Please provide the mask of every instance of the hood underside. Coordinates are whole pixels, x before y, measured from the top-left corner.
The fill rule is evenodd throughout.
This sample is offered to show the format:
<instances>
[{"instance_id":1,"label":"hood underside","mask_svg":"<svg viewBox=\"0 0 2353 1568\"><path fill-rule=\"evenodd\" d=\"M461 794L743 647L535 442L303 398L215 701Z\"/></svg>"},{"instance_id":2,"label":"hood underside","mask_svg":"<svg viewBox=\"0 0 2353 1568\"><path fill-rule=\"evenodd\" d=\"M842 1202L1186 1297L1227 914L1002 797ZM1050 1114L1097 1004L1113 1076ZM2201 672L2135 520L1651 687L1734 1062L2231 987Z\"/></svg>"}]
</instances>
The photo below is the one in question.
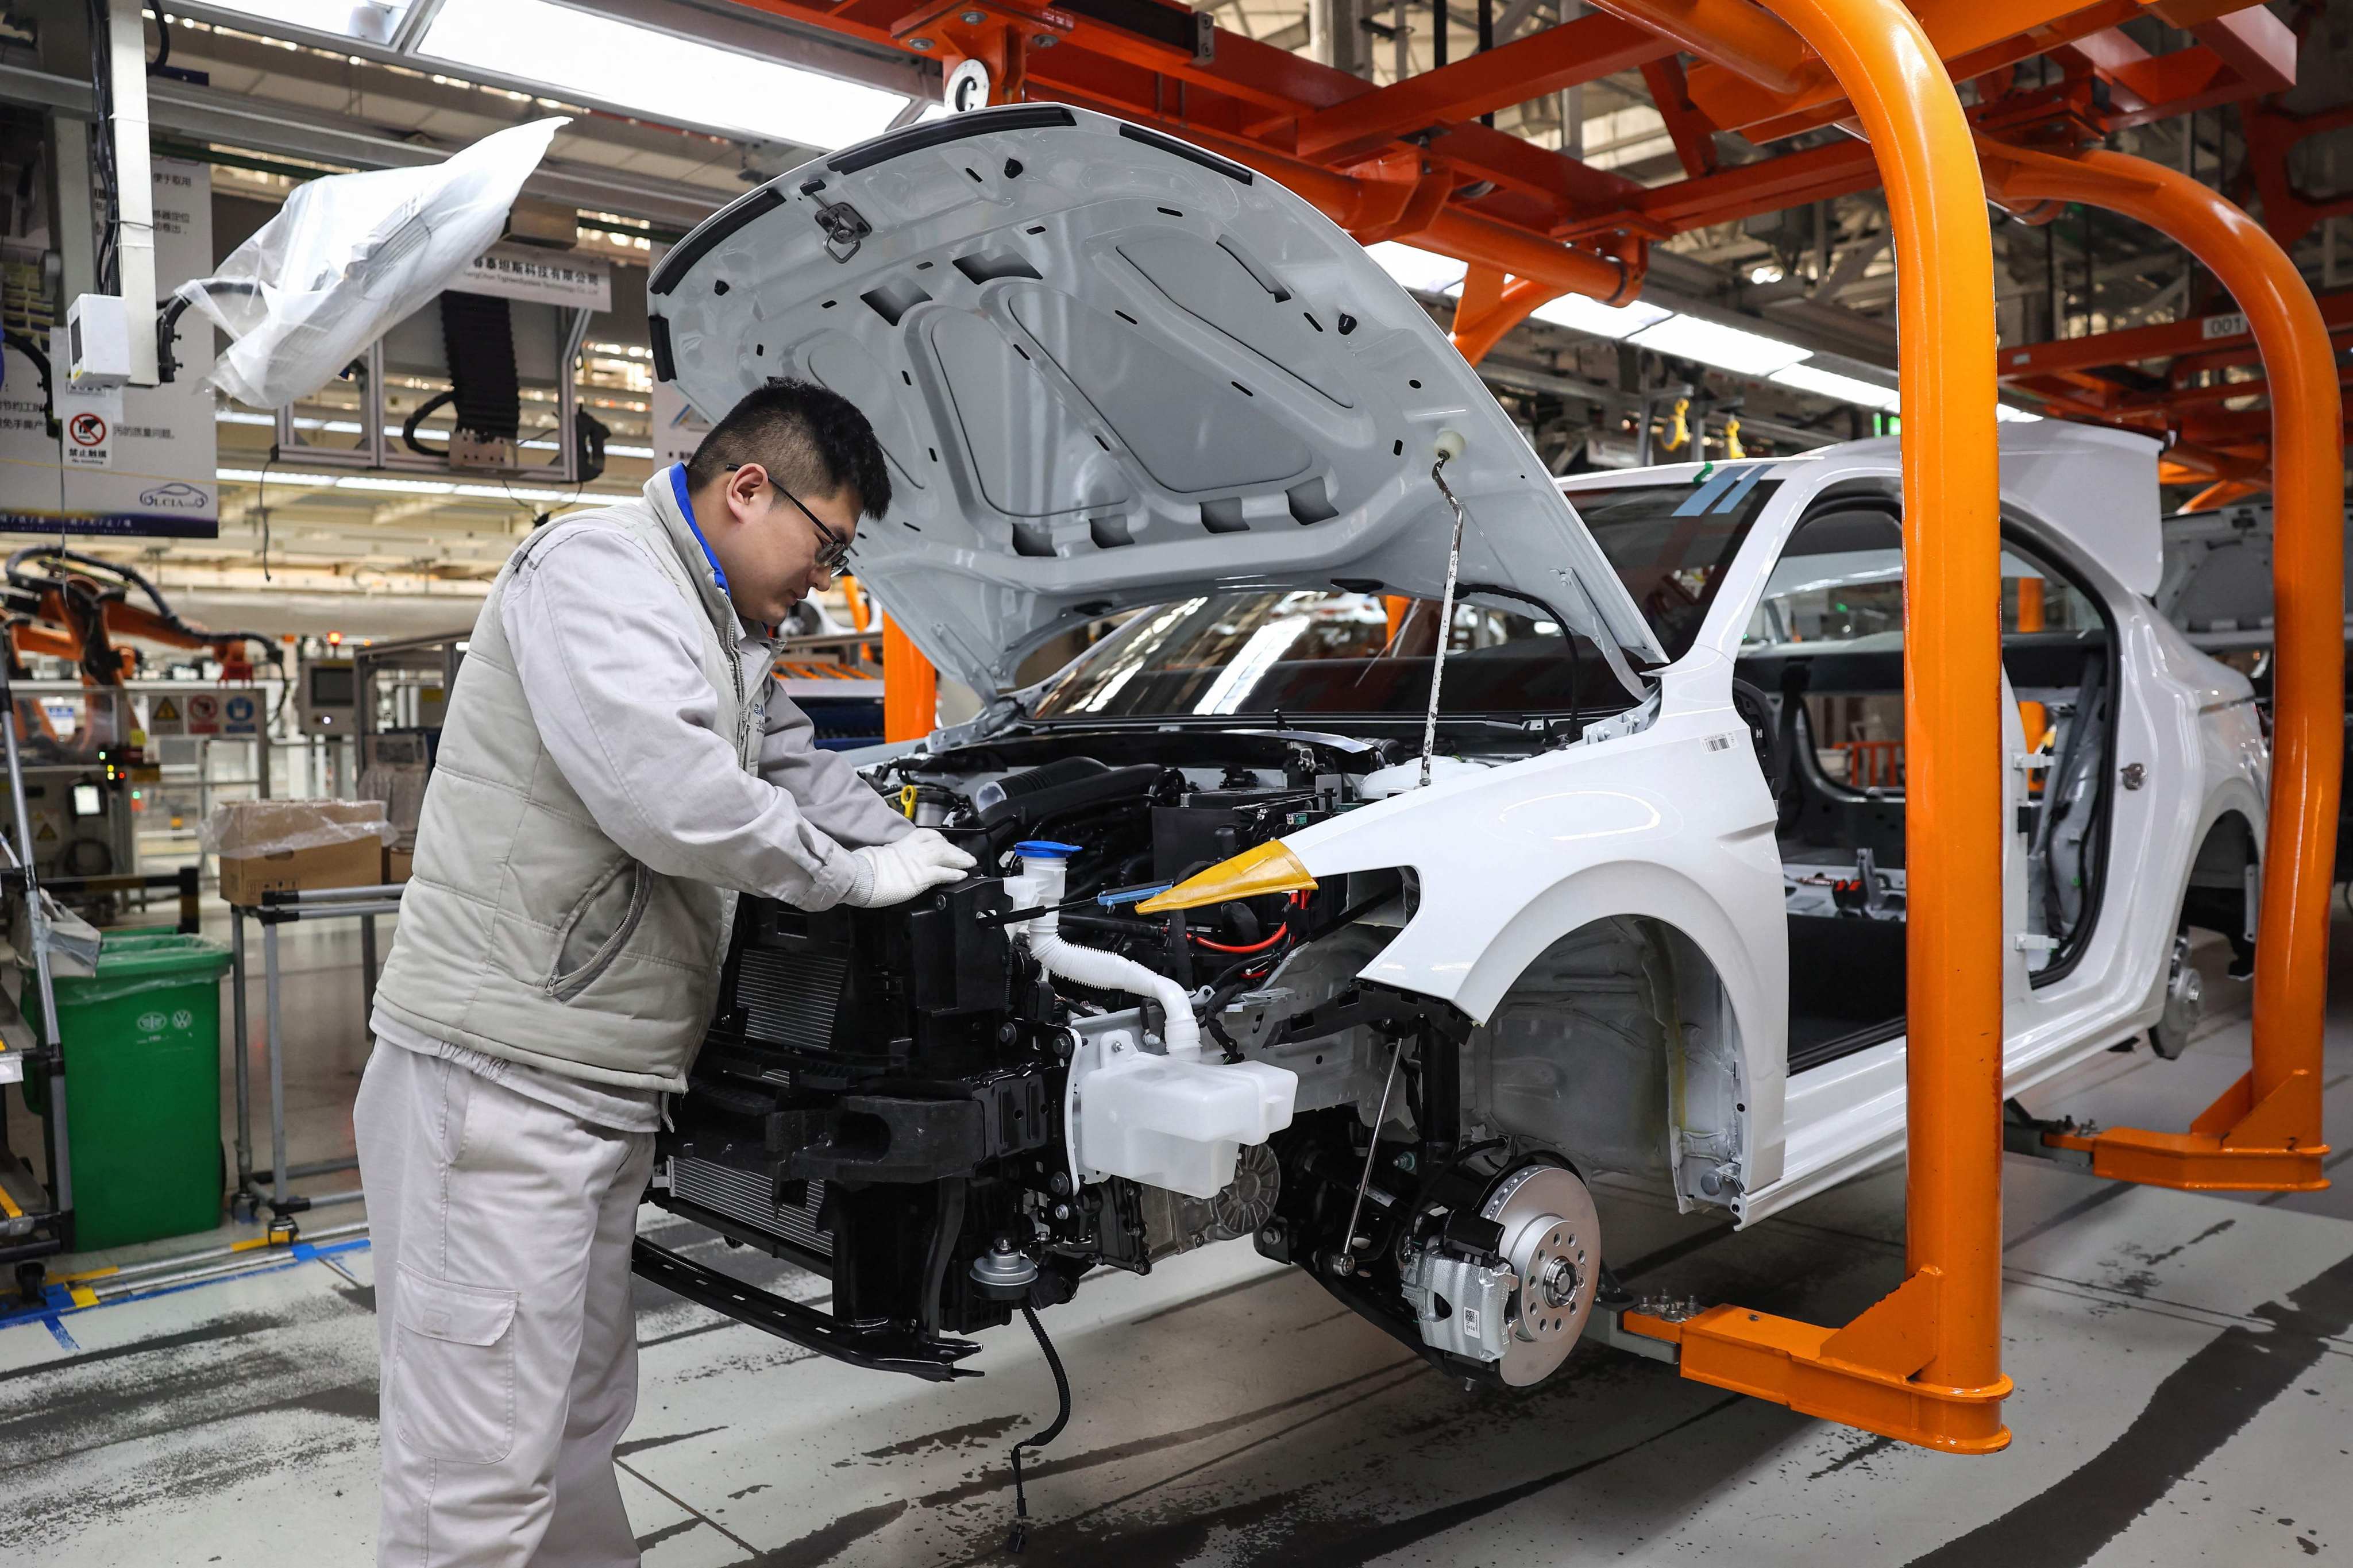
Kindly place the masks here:
<instances>
[{"instance_id":1,"label":"hood underside","mask_svg":"<svg viewBox=\"0 0 2353 1568\"><path fill-rule=\"evenodd\" d=\"M712 419L771 377L797 376L837 390L868 413L889 458L895 492L888 516L861 529L852 568L935 665L986 693L1009 683L1022 654L1058 631L1127 607L1218 591L1334 587L1436 598L1443 587L1451 518L1430 474L1441 431L1463 437L1445 475L1471 512L1460 573L1466 595L1538 603L1565 626L1651 661L1663 656L1609 564L1509 418L1433 322L1343 231L1279 184L1176 140L1084 110L1038 103L982 111L913 127L811 163L739 200L687 237L656 271L650 288L657 372Z\"/></svg>"}]
</instances>

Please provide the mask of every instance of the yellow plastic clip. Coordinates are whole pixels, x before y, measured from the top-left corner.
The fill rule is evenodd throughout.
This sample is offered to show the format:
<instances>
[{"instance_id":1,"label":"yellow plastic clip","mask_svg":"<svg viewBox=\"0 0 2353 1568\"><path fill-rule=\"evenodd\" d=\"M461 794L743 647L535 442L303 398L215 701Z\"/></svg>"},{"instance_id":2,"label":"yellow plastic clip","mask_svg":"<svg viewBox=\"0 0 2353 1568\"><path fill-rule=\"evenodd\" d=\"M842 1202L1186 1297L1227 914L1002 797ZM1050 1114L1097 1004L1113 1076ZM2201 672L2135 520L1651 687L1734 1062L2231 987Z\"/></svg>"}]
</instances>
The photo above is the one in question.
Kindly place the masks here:
<instances>
[{"instance_id":1,"label":"yellow plastic clip","mask_svg":"<svg viewBox=\"0 0 2353 1568\"><path fill-rule=\"evenodd\" d=\"M913 784L902 784L899 796L899 806L902 815L912 821L916 814L918 786Z\"/></svg>"}]
</instances>

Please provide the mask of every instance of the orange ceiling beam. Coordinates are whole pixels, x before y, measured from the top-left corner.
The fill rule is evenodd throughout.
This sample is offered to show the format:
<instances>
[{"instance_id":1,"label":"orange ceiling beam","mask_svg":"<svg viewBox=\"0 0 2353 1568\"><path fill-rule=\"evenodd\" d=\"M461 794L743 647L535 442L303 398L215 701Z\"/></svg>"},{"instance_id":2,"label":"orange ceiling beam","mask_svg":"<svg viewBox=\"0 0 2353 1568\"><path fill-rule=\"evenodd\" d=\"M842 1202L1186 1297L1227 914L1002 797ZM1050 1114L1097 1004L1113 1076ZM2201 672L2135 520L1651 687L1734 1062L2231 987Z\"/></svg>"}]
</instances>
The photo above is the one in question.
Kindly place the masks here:
<instances>
[{"instance_id":1,"label":"orange ceiling beam","mask_svg":"<svg viewBox=\"0 0 2353 1568\"><path fill-rule=\"evenodd\" d=\"M1377 151L1399 136L1516 105L1673 55L1677 46L1651 30L1604 13L1594 13L1373 90L1303 117L1297 121L1296 150L1303 156L1336 163Z\"/></svg>"},{"instance_id":2,"label":"orange ceiling beam","mask_svg":"<svg viewBox=\"0 0 2353 1568\"><path fill-rule=\"evenodd\" d=\"M1591 244L1614 252L1688 229L1871 189L1880 183L1862 142L1808 150L1651 188L1480 124L1475 115L1673 54L1675 31L1704 38L1711 49L1852 115L1818 58L1786 26L1746 0L1608 0L1613 14L1587 16L1386 88L1219 28L1201 28L1192 11L1172 5L1141 8L1142 23L1121 27L1037 0L934 0L911 11L902 0L736 0L776 16L949 62L966 54L989 60L1000 82L1018 73L1017 94L1088 105L1202 142L1286 182L1315 165L1384 185L1400 177L1400 159L1420 163L1405 177L1449 184L1433 212L1449 233L1416 240L1450 254L1493 236L1511 252L1463 256L1554 282L1571 273L1599 279L1574 253L1532 274L1519 268L1543 247ZM1920 0L1916 6L1932 43L1973 44L1996 33L2052 47L2141 11L2140 0ZM1722 68L1704 64L1690 73L1691 110L1678 110L1684 150L1704 155L1708 129L1731 123L1701 100L1700 85ZM2045 89L2002 99L1992 110L2014 115L2061 105L2080 117L2092 108ZM2244 0L2164 0L2160 14L2200 23ZM1318 202L1329 211L1367 204L1354 195ZM1413 231L1376 222L1389 238ZM1971 118L1999 132L1983 107ZM2204 56L2191 73L2215 74Z\"/></svg>"},{"instance_id":3,"label":"orange ceiling beam","mask_svg":"<svg viewBox=\"0 0 2353 1568\"><path fill-rule=\"evenodd\" d=\"M1761 92L1779 97L1839 96L1832 74L1790 26L1745 0L1594 0L1599 8L1651 29L1714 66L1718 72L1748 83Z\"/></svg>"},{"instance_id":4,"label":"orange ceiling beam","mask_svg":"<svg viewBox=\"0 0 2353 1568\"><path fill-rule=\"evenodd\" d=\"M2129 364L2208 351L2253 350L2255 341L2245 315L2228 310L2196 319L2001 349L1999 357L1999 374L2004 381L2021 381L2034 377ZM2353 289L2322 296L2318 301L2324 321L2335 332L2353 331Z\"/></svg>"},{"instance_id":5,"label":"orange ceiling beam","mask_svg":"<svg viewBox=\"0 0 2353 1568\"><path fill-rule=\"evenodd\" d=\"M1640 289L1646 243L1699 227L1872 190L1881 184L1870 144L1857 138L1711 170L1713 130L1741 127L1752 140L1856 115L1820 57L1767 7L1744 0L1602 0L1603 9L1385 88L1212 26L1174 2L1085 15L1039 0L736 0L773 15L943 61L983 58L1008 94L1089 105L1198 142L1288 184L1362 239L1402 238L1508 279L1501 310L1564 290L1623 300ZM2065 125L2097 132L2274 90L2292 73L2295 38L2272 14L2243 0L1908 0L1908 9L1949 76L1980 81L1985 100L1968 112L1979 132L2004 141L2044 140ZM1690 178L1651 188L1482 124L1476 116L1630 68L1671 83L1679 46L1701 54L1668 110ZM2140 424L2166 414L2085 373L2137 359L2248 354L2253 340L2209 321L2006 350L1999 372L2004 380L2053 398L2054 411ZM2153 58L2115 28L2145 14L2193 32L2197 44ZM2067 74L2050 87L2011 91L2006 67L2040 52L2061 61ZM2324 124L2274 115L2282 144ZM2331 327L2353 327L2353 295L2327 302ZM2249 103L2251 148L2258 136L2264 105ZM2193 422L2220 411L2183 408L2175 418ZM1485 338L1501 309L1474 324Z\"/></svg>"},{"instance_id":6,"label":"orange ceiling beam","mask_svg":"<svg viewBox=\"0 0 2353 1568\"><path fill-rule=\"evenodd\" d=\"M2295 40L2284 24L2247 0L2097 0L2087 5L2055 0L1915 0L1912 7L1956 81L1970 79L2110 31L2123 22L2151 14L2192 31L2231 73L2238 97L2272 89L2269 65L2284 47L2292 77ZM1792 89L1782 89L1713 60L1690 73L1693 102L1721 128L1745 131L1755 140L1770 140L1851 118L1853 110L1831 82L1810 79ZM2170 96L2158 82L2158 75L2190 66L2211 75L2194 49L2140 63L2148 85ZM1690 0L1607 0L1612 8L1686 3ZM2260 80L2244 80L2246 68L2259 68Z\"/></svg>"}]
</instances>

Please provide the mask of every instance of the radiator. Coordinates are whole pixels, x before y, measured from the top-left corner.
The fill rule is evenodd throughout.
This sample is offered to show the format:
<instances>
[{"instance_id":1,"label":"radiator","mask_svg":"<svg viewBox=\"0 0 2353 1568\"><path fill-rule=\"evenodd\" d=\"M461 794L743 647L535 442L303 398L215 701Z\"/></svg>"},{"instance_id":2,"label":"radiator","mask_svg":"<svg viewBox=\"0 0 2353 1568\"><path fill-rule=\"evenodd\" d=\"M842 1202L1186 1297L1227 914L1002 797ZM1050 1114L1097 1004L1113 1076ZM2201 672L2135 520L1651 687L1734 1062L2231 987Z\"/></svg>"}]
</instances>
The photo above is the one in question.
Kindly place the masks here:
<instances>
[{"instance_id":1,"label":"radiator","mask_svg":"<svg viewBox=\"0 0 2353 1568\"><path fill-rule=\"evenodd\" d=\"M742 953L736 980L735 1001L747 1012L747 1033L752 1039L821 1053L832 1047L847 964L840 955L752 948Z\"/></svg>"},{"instance_id":2,"label":"radiator","mask_svg":"<svg viewBox=\"0 0 2353 1568\"><path fill-rule=\"evenodd\" d=\"M834 1252L831 1232L818 1228L818 1218L825 1195L823 1181L809 1181L806 1203L792 1207L771 1204L769 1184L765 1178L734 1167L689 1156L671 1160L670 1190L676 1197L725 1216L761 1233L784 1238L803 1249L830 1259Z\"/></svg>"}]
</instances>

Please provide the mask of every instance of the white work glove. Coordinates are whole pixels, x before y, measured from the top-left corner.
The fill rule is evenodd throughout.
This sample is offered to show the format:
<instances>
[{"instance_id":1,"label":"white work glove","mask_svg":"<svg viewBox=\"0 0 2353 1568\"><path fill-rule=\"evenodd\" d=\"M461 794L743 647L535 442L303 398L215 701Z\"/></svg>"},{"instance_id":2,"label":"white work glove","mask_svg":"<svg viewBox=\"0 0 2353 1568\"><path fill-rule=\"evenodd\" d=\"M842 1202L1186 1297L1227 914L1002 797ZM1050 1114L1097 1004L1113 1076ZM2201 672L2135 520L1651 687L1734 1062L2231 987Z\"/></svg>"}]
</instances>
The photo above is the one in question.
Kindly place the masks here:
<instances>
[{"instance_id":1,"label":"white work glove","mask_svg":"<svg viewBox=\"0 0 2353 1568\"><path fill-rule=\"evenodd\" d=\"M972 856L955 847L933 828L919 828L892 843L861 848L852 852L858 865L857 879L843 901L857 908L878 908L903 903L931 888L958 881L976 863Z\"/></svg>"}]
</instances>

